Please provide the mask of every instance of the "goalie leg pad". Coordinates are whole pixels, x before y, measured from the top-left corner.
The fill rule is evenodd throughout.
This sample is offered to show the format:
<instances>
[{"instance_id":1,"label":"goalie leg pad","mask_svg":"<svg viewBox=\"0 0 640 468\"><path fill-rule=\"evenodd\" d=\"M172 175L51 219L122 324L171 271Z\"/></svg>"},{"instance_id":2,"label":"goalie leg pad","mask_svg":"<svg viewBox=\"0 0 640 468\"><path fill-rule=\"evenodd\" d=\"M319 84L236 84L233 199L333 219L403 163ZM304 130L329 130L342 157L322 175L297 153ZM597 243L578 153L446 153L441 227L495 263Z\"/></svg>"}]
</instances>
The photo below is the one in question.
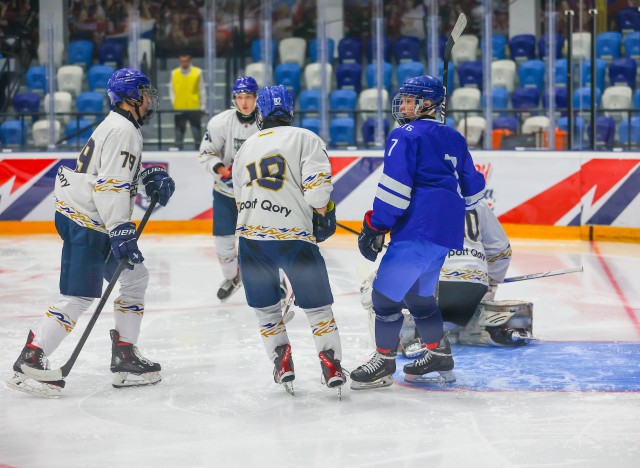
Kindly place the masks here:
<instances>
[{"instance_id":1,"label":"goalie leg pad","mask_svg":"<svg viewBox=\"0 0 640 468\"><path fill-rule=\"evenodd\" d=\"M522 346L533 339L533 304L529 302L516 300L506 301L482 301L467 325L458 331L458 342L462 344L502 346Z\"/></svg>"}]
</instances>

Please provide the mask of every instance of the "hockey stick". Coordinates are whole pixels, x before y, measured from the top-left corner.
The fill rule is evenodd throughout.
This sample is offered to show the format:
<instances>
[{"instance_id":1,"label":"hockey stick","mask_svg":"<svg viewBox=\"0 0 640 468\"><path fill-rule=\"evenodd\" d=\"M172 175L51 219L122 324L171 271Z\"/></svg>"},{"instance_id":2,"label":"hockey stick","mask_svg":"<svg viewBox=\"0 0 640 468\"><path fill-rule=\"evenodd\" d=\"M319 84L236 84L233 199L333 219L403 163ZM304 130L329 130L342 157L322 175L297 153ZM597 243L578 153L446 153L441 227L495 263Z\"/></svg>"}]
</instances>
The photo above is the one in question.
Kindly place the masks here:
<instances>
[{"instance_id":1,"label":"hockey stick","mask_svg":"<svg viewBox=\"0 0 640 468\"><path fill-rule=\"evenodd\" d=\"M454 45L459 38L467 24L467 20L465 14L461 12L457 19L453 29L447 40L445 47L444 56L443 83L444 91L444 97L440 109L442 123L446 123L446 102L447 92L448 66L451 56L451 52Z\"/></svg>"},{"instance_id":2,"label":"hockey stick","mask_svg":"<svg viewBox=\"0 0 640 468\"><path fill-rule=\"evenodd\" d=\"M561 275L583 271L583 266L578 267L566 269L549 271L518 276L506 278L500 283L498 284L515 282L547 277Z\"/></svg>"},{"instance_id":3,"label":"hockey stick","mask_svg":"<svg viewBox=\"0 0 640 468\"><path fill-rule=\"evenodd\" d=\"M98 318L118 280L128 260L127 257L123 257L119 262L117 267L92 316L78 343L67 362L61 368L45 370L35 369L24 364L21 365L21 370L27 377L41 381L54 381L61 380L68 376ZM157 203L159 197L157 191L153 195L151 202L142 219L136 233L136 240L139 238Z\"/></svg>"}]
</instances>

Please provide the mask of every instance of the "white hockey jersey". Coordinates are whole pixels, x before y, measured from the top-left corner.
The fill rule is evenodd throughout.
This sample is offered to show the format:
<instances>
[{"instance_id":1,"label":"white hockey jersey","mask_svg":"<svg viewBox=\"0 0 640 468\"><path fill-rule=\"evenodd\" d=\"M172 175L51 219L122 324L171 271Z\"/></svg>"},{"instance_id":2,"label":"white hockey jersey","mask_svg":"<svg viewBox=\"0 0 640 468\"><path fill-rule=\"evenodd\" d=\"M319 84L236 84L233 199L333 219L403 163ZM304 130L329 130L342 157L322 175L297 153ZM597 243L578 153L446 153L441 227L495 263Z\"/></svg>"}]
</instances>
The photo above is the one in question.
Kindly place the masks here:
<instances>
[{"instance_id":1,"label":"white hockey jersey","mask_svg":"<svg viewBox=\"0 0 640 468\"><path fill-rule=\"evenodd\" d=\"M237 117L235 109L229 109L220 113L209 120L206 131L200 146L199 160L214 177L214 189L219 192L231 197L234 196L233 190L225 184L220 182L220 176L215 173L213 169L217 164L221 163L228 167L233 163L236 154L243 143L252 135L259 132L254 120L251 124L241 122Z\"/></svg>"},{"instance_id":2,"label":"white hockey jersey","mask_svg":"<svg viewBox=\"0 0 640 468\"><path fill-rule=\"evenodd\" d=\"M312 208L321 208L327 205L333 187L331 181L331 166L323 141L311 131L297 127L283 126L264 130L250 137L242 146L236 156L233 174L233 183L238 213L236 232L239 236L259 240L301 240L314 243L312 220Z\"/></svg>"},{"instance_id":3,"label":"white hockey jersey","mask_svg":"<svg viewBox=\"0 0 640 468\"><path fill-rule=\"evenodd\" d=\"M440 281L456 281L480 283L486 285L499 283L504 279L510 263L512 253L509 241L499 221L484 200L476 204L475 208L466 212L465 219L465 226L464 245L462 250L451 250L448 255L441 270Z\"/></svg>"},{"instance_id":4,"label":"white hockey jersey","mask_svg":"<svg viewBox=\"0 0 640 468\"><path fill-rule=\"evenodd\" d=\"M112 110L95 130L81 151L74 169L62 166L58 170L54 194L56 210L81 226L106 233L121 224L130 221L135 199L138 192L138 181L141 164L143 138L138 126L124 116Z\"/></svg>"}]
</instances>

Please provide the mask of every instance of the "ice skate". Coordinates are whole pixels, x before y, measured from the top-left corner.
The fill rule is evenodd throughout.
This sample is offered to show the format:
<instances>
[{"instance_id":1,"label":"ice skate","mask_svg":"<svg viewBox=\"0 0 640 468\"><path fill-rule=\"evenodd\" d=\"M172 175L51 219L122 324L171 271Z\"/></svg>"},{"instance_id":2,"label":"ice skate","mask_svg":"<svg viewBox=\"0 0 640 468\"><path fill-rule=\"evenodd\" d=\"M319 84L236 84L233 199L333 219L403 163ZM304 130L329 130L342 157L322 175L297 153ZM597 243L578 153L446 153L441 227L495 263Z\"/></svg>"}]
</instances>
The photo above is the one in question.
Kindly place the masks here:
<instances>
[{"instance_id":1,"label":"ice skate","mask_svg":"<svg viewBox=\"0 0 640 468\"><path fill-rule=\"evenodd\" d=\"M13 366L14 374L6 383L11 388L24 392L40 396L51 398L56 398L60 396L62 388L66 385L64 380L52 381L45 382L32 379L26 376L21 370L21 364L38 369L44 370L49 369L49 363L43 350L32 344L34 335L31 330L28 335L27 343Z\"/></svg>"},{"instance_id":2,"label":"ice skate","mask_svg":"<svg viewBox=\"0 0 640 468\"><path fill-rule=\"evenodd\" d=\"M489 343L498 346L522 346L526 344L530 341L535 341L536 339L529 330L523 329L518 329L502 327L488 327L487 330L490 336Z\"/></svg>"},{"instance_id":3,"label":"ice skate","mask_svg":"<svg viewBox=\"0 0 640 468\"><path fill-rule=\"evenodd\" d=\"M341 386L346 383L346 377L342 368L339 360L334 358L334 350L330 349L325 351L320 352L319 355L322 371L321 382L331 388L335 388L337 391L339 399L341 400Z\"/></svg>"},{"instance_id":4,"label":"ice skate","mask_svg":"<svg viewBox=\"0 0 640 468\"><path fill-rule=\"evenodd\" d=\"M239 272L234 278L229 280L225 279L220 285L219 289L217 293L217 297L223 302L229 299L230 296L242 286L241 278Z\"/></svg>"},{"instance_id":5,"label":"ice skate","mask_svg":"<svg viewBox=\"0 0 640 468\"><path fill-rule=\"evenodd\" d=\"M453 383L456 379L455 375L452 371L454 364L448 339L445 335L436 348L426 350L423 357L411 363L404 366L403 370L405 374L404 380L408 382L417 383L430 383L434 384ZM428 374L438 373L438 376Z\"/></svg>"},{"instance_id":6,"label":"ice skate","mask_svg":"<svg viewBox=\"0 0 640 468\"><path fill-rule=\"evenodd\" d=\"M274 370L273 374L275 383L283 385L285 389L289 394L294 395L293 381L295 378L294 367L291 352L291 348L290 344L277 346L275 351L278 355L274 361Z\"/></svg>"},{"instance_id":7,"label":"ice skate","mask_svg":"<svg viewBox=\"0 0 640 468\"><path fill-rule=\"evenodd\" d=\"M351 381L350 388L354 390L361 390L387 387L393 384L393 375L396 369L396 353L392 353L384 354L376 351L367 363L360 366L350 373Z\"/></svg>"},{"instance_id":8,"label":"ice skate","mask_svg":"<svg viewBox=\"0 0 640 468\"><path fill-rule=\"evenodd\" d=\"M422 355L426 350L420 338L415 339L410 341L405 345L403 346L402 350L402 354L407 358L411 359L415 359Z\"/></svg>"},{"instance_id":9,"label":"ice skate","mask_svg":"<svg viewBox=\"0 0 640 468\"><path fill-rule=\"evenodd\" d=\"M110 369L114 374L112 384L116 388L120 388L158 384L161 380L160 372L161 368L160 364L154 363L142 356L136 346L130 343L119 341L119 333L115 330L110 330L112 345L112 357Z\"/></svg>"}]
</instances>

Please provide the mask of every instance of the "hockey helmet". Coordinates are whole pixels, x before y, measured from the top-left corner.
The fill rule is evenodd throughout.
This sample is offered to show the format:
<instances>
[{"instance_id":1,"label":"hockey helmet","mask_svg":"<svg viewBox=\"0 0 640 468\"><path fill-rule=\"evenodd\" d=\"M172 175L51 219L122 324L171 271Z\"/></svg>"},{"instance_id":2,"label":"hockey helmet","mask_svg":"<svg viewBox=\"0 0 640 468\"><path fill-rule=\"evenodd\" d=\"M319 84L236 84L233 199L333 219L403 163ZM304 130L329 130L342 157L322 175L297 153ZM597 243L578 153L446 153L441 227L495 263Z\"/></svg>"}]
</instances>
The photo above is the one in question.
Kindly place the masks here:
<instances>
[{"instance_id":1,"label":"hockey helmet","mask_svg":"<svg viewBox=\"0 0 640 468\"><path fill-rule=\"evenodd\" d=\"M116 71L107 82L107 92L112 108L119 102L129 100L133 100L139 123L143 124L151 119L159 107L158 91L152 86L150 81L146 75L138 70L130 68L124 68ZM150 104L148 105L144 117L139 115L139 107L143 104L145 96L149 98Z\"/></svg>"},{"instance_id":2,"label":"hockey helmet","mask_svg":"<svg viewBox=\"0 0 640 468\"><path fill-rule=\"evenodd\" d=\"M424 75L407 79L400 87L393 100L392 107L392 114L395 120L400 124L404 124L422 117L433 114L435 110L442 102L445 96L445 89L440 80L428 75ZM429 106L424 103L430 101Z\"/></svg>"},{"instance_id":3,"label":"hockey helmet","mask_svg":"<svg viewBox=\"0 0 640 468\"><path fill-rule=\"evenodd\" d=\"M264 87L260 92L257 99L257 106L256 123L259 129L262 130L266 121L281 121L290 124L293 119L293 100L290 93L284 85L277 85L276 86Z\"/></svg>"},{"instance_id":4,"label":"hockey helmet","mask_svg":"<svg viewBox=\"0 0 640 468\"><path fill-rule=\"evenodd\" d=\"M241 76L234 81L232 92L232 99L233 105L236 109L243 117L248 118L253 118L255 110L255 105L248 114L243 112L237 104L236 101L236 96L242 94L252 94L255 96L257 96L259 88L257 82L253 77L249 76Z\"/></svg>"}]
</instances>

